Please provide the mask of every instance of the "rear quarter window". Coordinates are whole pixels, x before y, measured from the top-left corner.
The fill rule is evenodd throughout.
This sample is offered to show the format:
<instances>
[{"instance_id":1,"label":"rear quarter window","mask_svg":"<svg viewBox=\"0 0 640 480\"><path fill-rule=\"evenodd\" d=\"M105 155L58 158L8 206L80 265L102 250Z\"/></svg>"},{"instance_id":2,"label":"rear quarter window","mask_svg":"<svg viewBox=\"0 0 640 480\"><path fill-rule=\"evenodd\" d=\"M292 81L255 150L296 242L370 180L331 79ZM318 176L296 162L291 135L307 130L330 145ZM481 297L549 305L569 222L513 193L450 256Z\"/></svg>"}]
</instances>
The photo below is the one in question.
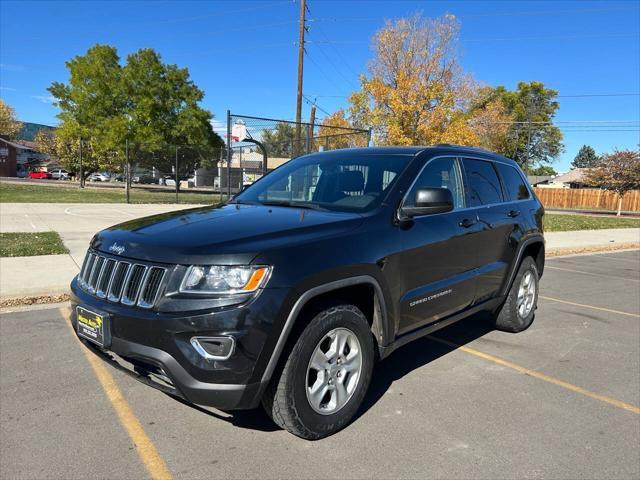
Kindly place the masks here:
<instances>
[{"instance_id":1,"label":"rear quarter window","mask_svg":"<svg viewBox=\"0 0 640 480\"><path fill-rule=\"evenodd\" d=\"M509 165L499 163L495 163L498 171L502 179L505 191L505 201L511 201L524 200L530 198L530 193L526 184L521 175L516 168Z\"/></svg>"},{"instance_id":2,"label":"rear quarter window","mask_svg":"<svg viewBox=\"0 0 640 480\"><path fill-rule=\"evenodd\" d=\"M502 191L498 177L494 168L491 162L487 161L463 158L463 163L466 174L468 195L469 195L470 206L479 206L500 203L503 201L502 196Z\"/></svg>"}]
</instances>

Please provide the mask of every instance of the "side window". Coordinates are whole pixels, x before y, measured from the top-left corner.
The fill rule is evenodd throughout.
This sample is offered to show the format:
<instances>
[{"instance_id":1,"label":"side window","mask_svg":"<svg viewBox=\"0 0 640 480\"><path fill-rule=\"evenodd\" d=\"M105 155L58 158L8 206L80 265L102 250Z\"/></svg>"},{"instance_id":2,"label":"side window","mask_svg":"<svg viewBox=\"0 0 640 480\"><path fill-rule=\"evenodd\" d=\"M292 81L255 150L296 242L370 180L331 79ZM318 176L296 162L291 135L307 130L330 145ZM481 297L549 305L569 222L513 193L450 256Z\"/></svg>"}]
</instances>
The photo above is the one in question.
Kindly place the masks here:
<instances>
[{"instance_id":1,"label":"side window","mask_svg":"<svg viewBox=\"0 0 640 480\"><path fill-rule=\"evenodd\" d=\"M463 162L466 174L468 191L470 202L470 206L477 206L498 203L502 202L502 195L500 183L495 170L491 162L478 160L467 159L463 159Z\"/></svg>"},{"instance_id":2,"label":"side window","mask_svg":"<svg viewBox=\"0 0 640 480\"><path fill-rule=\"evenodd\" d=\"M495 163L503 182L505 189L506 201L512 201L528 199L530 197L529 190L521 175L514 167L505 164Z\"/></svg>"},{"instance_id":3,"label":"side window","mask_svg":"<svg viewBox=\"0 0 640 480\"><path fill-rule=\"evenodd\" d=\"M446 188L451 191L454 201L454 208L464 208L464 194L461 177L461 173L455 158L439 158L429 161L420 173L416 181L407 195L405 202L405 206L414 206L416 193L418 189L425 187L431 187Z\"/></svg>"}]
</instances>

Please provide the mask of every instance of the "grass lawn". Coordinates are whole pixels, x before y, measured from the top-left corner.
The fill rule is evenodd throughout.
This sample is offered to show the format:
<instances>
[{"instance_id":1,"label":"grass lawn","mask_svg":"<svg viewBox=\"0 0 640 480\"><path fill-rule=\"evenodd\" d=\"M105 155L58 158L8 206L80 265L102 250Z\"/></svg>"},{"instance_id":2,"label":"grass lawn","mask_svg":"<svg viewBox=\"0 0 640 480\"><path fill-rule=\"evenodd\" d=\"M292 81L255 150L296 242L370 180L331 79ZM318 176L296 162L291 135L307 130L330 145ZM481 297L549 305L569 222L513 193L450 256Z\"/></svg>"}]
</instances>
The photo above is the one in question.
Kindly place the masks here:
<instances>
[{"instance_id":1,"label":"grass lawn","mask_svg":"<svg viewBox=\"0 0 640 480\"><path fill-rule=\"evenodd\" d=\"M48 186L35 184L20 185L7 183L0 183L0 202L7 203L122 203L126 202L125 192L123 188L88 188ZM148 191L137 188L133 188L130 195L131 203L175 203L175 191ZM178 203L193 204L210 204L217 203L221 200L218 194L197 193L185 191L180 191Z\"/></svg>"},{"instance_id":2,"label":"grass lawn","mask_svg":"<svg viewBox=\"0 0 640 480\"><path fill-rule=\"evenodd\" d=\"M545 231L549 232L558 231L569 231L595 229L626 228L640 228L640 219L636 218L620 217L622 218L592 216L572 214L545 214L544 221Z\"/></svg>"},{"instance_id":3,"label":"grass lawn","mask_svg":"<svg viewBox=\"0 0 640 480\"><path fill-rule=\"evenodd\" d=\"M60 237L57 232L38 232L36 233L0 233L0 257L34 256L41 255L63 254L68 253L68 249L64 245Z\"/></svg>"}]
</instances>

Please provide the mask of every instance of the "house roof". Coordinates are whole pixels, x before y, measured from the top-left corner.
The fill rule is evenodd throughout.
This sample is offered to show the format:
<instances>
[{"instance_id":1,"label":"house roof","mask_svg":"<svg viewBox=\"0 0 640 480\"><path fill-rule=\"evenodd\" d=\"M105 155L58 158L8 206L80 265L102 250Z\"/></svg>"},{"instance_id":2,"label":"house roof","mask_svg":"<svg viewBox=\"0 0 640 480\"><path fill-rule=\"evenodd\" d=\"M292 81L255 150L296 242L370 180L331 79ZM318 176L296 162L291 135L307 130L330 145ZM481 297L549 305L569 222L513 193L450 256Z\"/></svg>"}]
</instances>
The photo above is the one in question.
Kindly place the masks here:
<instances>
[{"instance_id":1,"label":"house roof","mask_svg":"<svg viewBox=\"0 0 640 480\"><path fill-rule=\"evenodd\" d=\"M529 183L534 186L551 180L554 177L550 175L529 175L528 178Z\"/></svg>"},{"instance_id":2,"label":"house roof","mask_svg":"<svg viewBox=\"0 0 640 480\"><path fill-rule=\"evenodd\" d=\"M3 138L0 137L0 141L9 146L13 147L17 149L28 150L34 150L34 149L28 146L18 143L12 142Z\"/></svg>"},{"instance_id":3,"label":"house roof","mask_svg":"<svg viewBox=\"0 0 640 480\"><path fill-rule=\"evenodd\" d=\"M576 168L564 174L558 176L553 179L553 183L579 183L583 182L587 172L591 169L587 168Z\"/></svg>"}]
</instances>

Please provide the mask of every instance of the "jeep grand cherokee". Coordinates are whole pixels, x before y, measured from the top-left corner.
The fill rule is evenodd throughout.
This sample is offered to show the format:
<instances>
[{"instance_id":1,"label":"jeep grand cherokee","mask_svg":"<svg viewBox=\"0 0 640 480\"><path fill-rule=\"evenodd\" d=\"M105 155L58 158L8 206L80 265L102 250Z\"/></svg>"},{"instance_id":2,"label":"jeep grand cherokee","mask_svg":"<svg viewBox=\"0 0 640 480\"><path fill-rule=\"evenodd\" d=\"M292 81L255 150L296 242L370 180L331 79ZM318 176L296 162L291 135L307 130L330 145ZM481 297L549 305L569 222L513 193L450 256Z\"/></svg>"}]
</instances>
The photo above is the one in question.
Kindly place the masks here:
<instances>
[{"instance_id":1,"label":"jeep grand cherokee","mask_svg":"<svg viewBox=\"0 0 640 480\"><path fill-rule=\"evenodd\" d=\"M399 147L338 150L298 157L268 174L224 205L173 212L127 222L99 232L92 240L80 273L72 282L73 325L82 341L104 360L149 385L191 402L226 409L250 409L262 404L276 424L307 440L325 437L346 426L358 411L369 385L375 360L384 359L396 348L479 311L493 312L497 329L516 332L526 329L534 319L540 277L544 268L543 209L514 161L482 150L446 145L429 147Z\"/></svg>"}]
</instances>

